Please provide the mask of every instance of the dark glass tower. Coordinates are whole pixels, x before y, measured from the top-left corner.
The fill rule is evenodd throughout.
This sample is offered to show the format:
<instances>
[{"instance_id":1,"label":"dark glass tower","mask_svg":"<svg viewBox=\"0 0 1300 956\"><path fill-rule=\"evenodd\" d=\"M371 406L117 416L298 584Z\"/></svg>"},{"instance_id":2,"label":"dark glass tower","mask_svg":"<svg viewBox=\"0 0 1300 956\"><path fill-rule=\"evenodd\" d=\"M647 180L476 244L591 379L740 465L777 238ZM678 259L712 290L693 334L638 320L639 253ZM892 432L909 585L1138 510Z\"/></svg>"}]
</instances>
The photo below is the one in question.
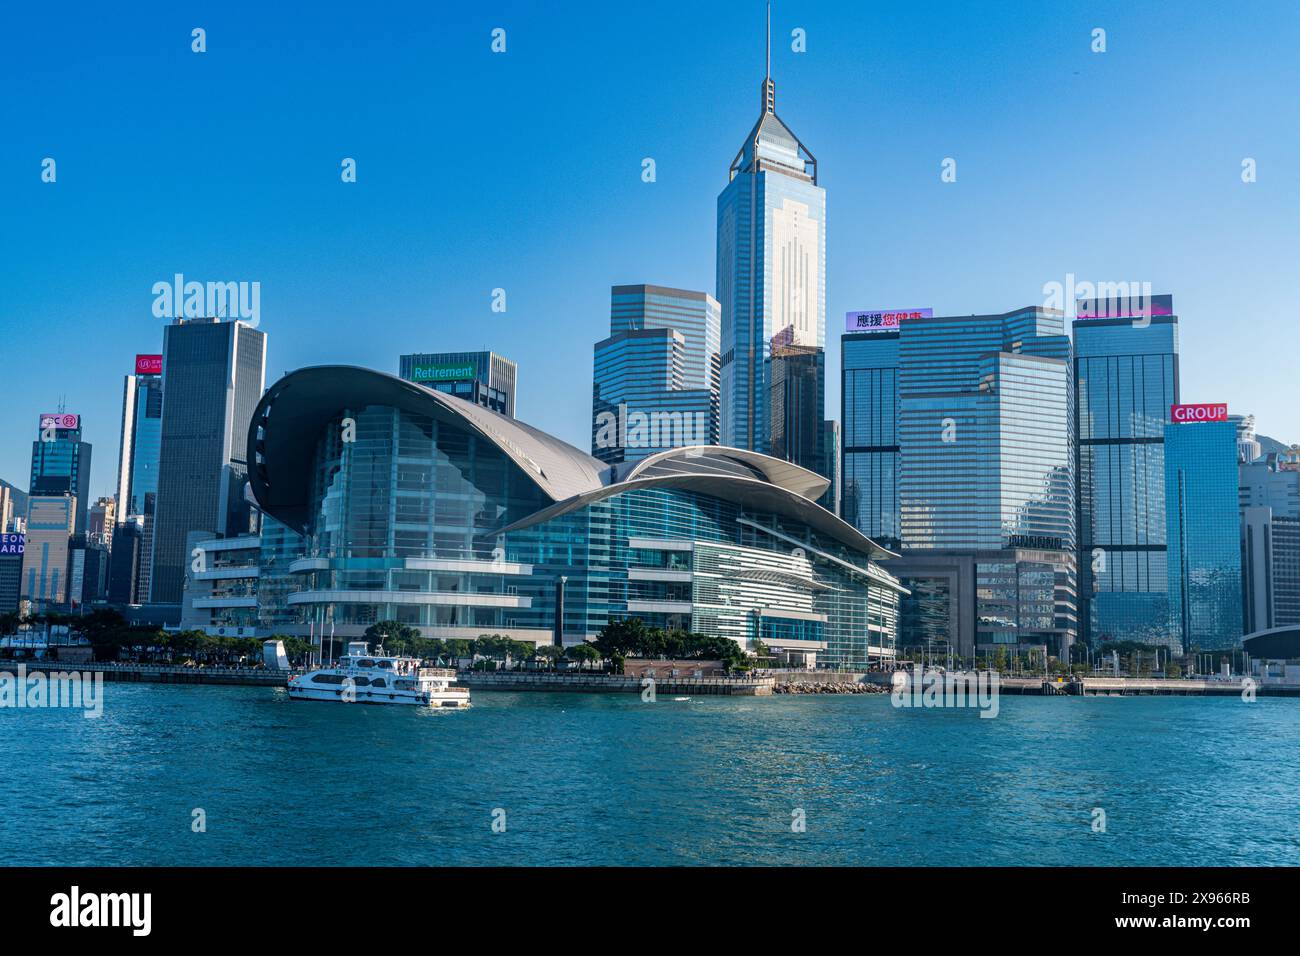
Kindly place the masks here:
<instances>
[{"instance_id":1,"label":"dark glass tower","mask_svg":"<svg viewBox=\"0 0 1300 956\"><path fill-rule=\"evenodd\" d=\"M156 513L163 402L162 373L139 373L125 376L120 444L117 495L117 519L118 529L135 517L141 520L133 522L128 556L122 559L132 569L129 584L124 586L119 576L115 600L136 604L147 603L150 591L151 555Z\"/></svg>"},{"instance_id":2,"label":"dark glass tower","mask_svg":"<svg viewBox=\"0 0 1300 956\"><path fill-rule=\"evenodd\" d=\"M76 497L75 534L86 533L89 502L92 446L83 440L80 415L64 413L48 413L41 415L37 440L33 442L31 473L29 492L30 496L44 496L70 494Z\"/></svg>"},{"instance_id":3,"label":"dark glass tower","mask_svg":"<svg viewBox=\"0 0 1300 956\"><path fill-rule=\"evenodd\" d=\"M1132 640L1160 644L1170 643L1165 488L1165 432L1171 406L1179 401L1178 364L1178 321L1168 295L1150 297L1149 315L1134 315L1118 300L1082 300L1078 305L1079 316L1103 315L1109 318L1077 318L1073 323L1074 355L1081 634L1090 644L1111 640Z\"/></svg>"},{"instance_id":4,"label":"dark glass tower","mask_svg":"<svg viewBox=\"0 0 1300 956\"><path fill-rule=\"evenodd\" d=\"M151 593L151 602L179 604L189 563L186 536L195 530L225 536L249 532L252 518L243 492L247 481L246 441L252 413L261 395L264 384L266 335L242 323L202 319L178 321L166 327L164 341L163 402Z\"/></svg>"}]
</instances>

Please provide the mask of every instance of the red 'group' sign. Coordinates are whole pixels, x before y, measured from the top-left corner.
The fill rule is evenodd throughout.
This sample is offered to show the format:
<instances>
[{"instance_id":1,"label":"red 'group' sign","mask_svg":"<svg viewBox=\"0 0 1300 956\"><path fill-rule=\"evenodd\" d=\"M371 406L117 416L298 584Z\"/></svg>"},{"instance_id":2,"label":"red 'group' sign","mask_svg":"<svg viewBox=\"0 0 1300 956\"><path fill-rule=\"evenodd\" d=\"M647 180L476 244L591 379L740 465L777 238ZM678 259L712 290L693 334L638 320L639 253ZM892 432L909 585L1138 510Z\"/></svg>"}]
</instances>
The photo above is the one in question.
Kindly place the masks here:
<instances>
[{"instance_id":1,"label":"red 'group' sign","mask_svg":"<svg viewBox=\"0 0 1300 956\"><path fill-rule=\"evenodd\" d=\"M1176 423L1227 421L1228 416L1227 403L1204 403L1202 404L1176 404L1171 406L1170 415L1172 421Z\"/></svg>"},{"instance_id":2,"label":"red 'group' sign","mask_svg":"<svg viewBox=\"0 0 1300 956\"><path fill-rule=\"evenodd\" d=\"M136 354L136 375L151 374L162 374L162 355L146 354Z\"/></svg>"}]
</instances>

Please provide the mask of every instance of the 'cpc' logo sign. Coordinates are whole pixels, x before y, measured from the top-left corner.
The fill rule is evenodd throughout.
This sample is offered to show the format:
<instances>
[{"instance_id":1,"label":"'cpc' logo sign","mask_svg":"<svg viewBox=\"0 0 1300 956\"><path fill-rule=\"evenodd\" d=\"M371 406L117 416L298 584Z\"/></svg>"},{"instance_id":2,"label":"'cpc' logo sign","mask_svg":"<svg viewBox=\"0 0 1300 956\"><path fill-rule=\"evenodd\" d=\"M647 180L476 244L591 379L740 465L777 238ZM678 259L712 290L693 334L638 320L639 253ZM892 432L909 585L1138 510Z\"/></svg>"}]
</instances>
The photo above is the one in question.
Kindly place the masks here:
<instances>
[{"instance_id":1,"label":"'cpc' logo sign","mask_svg":"<svg viewBox=\"0 0 1300 956\"><path fill-rule=\"evenodd\" d=\"M1227 405L1223 403L1215 404L1177 404L1171 406L1170 416L1172 421L1178 423L1227 421L1228 417Z\"/></svg>"},{"instance_id":2,"label":"'cpc' logo sign","mask_svg":"<svg viewBox=\"0 0 1300 956\"><path fill-rule=\"evenodd\" d=\"M135 374L140 375L156 375L162 373L162 355L148 354L137 354L135 362Z\"/></svg>"},{"instance_id":3,"label":"'cpc' logo sign","mask_svg":"<svg viewBox=\"0 0 1300 956\"><path fill-rule=\"evenodd\" d=\"M40 417L41 428L75 429L79 427L79 415L63 413L43 413Z\"/></svg>"}]
</instances>

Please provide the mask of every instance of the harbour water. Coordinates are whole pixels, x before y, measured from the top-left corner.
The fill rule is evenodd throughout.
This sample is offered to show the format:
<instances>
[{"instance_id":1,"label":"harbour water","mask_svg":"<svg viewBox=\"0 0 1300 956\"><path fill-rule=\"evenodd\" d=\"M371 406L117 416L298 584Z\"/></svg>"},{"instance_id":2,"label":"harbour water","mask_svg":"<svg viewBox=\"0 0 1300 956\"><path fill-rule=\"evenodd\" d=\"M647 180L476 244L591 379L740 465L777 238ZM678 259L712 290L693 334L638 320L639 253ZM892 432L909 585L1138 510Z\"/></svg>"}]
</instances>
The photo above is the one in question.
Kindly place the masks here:
<instances>
[{"instance_id":1,"label":"harbour water","mask_svg":"<svg viewBox=\"0 0 1300 956\"><path fill-rule=\"evenodd\" d=\"M460 712L290 702L282 688L109 684L100 720L73 710L0 710L6 761L0 780L0 850L10 865L513 865L734 864L979 865L1294 865L1299 863L1300 701L1291 699L1003 697L997 719L980 719L976 710L895 709L887 696L660 699L647 704L636 695L475 693L473 708Z\"/></svg>"}]
</instances>

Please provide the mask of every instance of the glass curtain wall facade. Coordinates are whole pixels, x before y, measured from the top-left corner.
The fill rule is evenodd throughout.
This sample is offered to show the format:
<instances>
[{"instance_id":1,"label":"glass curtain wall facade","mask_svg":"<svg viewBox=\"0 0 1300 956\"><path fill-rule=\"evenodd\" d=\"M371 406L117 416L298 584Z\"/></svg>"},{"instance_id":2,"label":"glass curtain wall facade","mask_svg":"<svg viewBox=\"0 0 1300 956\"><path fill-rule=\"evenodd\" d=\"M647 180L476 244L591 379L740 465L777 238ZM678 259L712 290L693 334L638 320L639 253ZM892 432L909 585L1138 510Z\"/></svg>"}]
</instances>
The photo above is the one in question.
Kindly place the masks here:
<instances>
[{"instance_id":1,"label":"glass curtain wall facade","mask_svg":"<svg viewBox=\"0 0 1300 956\"><path fill-rule=\"evenodd\" d=\"M652 624L732 637L748 648L756 637L774 647L829 666L860 667L894 652L898 583L863 554L796 519L686 488L639 485L503 533L502 529L555 504L501 447L461 422L449 422L382 404L345 409L320 431L311 469L310 515L302 556L289 564L300 580L285 604L302 612L313 631L353 637L377 621L394 620L420 627L427 636L469 639L497 633L545 645L553 641L556 583L565 577L563 635L568 644L591 638L613 617L638 617ZM690 461L709 476L729 473L760 477L730 459L705 456ZM356 421L355 441L341 440L343 417Z\"/></svg>"},{"instance_id":2,"label":"glass curtain wall facade","mask_svg":"<svg viewBox=\"0 0 1300 956\"><path fill-rule=\"evenodd\" d=\"M29 491L30 496L69 494L75 496L76 502L74 534L86 534L90 499L90 485L92 445L83 441L80 415L59 415L42 416L37 440L33 442ZM65 427L61 422L76 422L70 427Z\"/></svg>"},{"instance_id":3,"label":"glass curtain wall facade","mask_svg":"<svg viewBox=\"0 0 1300 956\"><path fill-rule=\"evenodd\" d=\"M1166 527L1168 534L1168 561L1169 631L1174 645L1183 649L1218 650L1239 647L1243 625L1240 532L1235 423L1225 421L1171 424L1164 426Z\"/></svg>"},{"instance_id":4,"label":"glass curtain wall facade","mask_svg":"<svg viewBox=\"0 0 1300 956\"><path fill-rule=\"evenodd\" d=\"M762 113L731 165L729 181L717 200L717 293L722 315L721 444L771 454L769 410L771 342L780 334L788 344L825 348L825 296L826 202L824 189L817 184L816 160L775 113L775 87L769 77L762 86Z\"/></svg>"},{"instance_id":5,"label":"glass curtain wall facade","mask_svg":"<svg viewBox=\"0 0 1300 956\"><path fill-rule=\"evenodd\" d=\"M898 437L899 405L899 332L887 333L843 334L841 341L842 370L843 484L842 518L886 548L897 551L901 546L901 535L898 484L900 449Z\"/></svg>"},{"instance_id":6,"label":"glass curtain wall facade","mask_svg":"<svg viewBox=\"0 0 1300 956\"><path fill-rule=\"evenodd\" d=\"M231 537L251 532L254 522L243 492L247 480L246 439L252 414L263 392L266 334L239 322L220 322L213 320L180 320L164 328L164 398L159 447L158 494L153 546L150 600L155 603L180 603L189 557L185 542L192 531Z\"/></svg>"},{"instance_id":7,"label":"glass curtain wall facade","mask_svg":"<svg viewBox=\"0 0 1300 956\"><path fill-rule=\"evenodd\" d=\"M848 333L843 336L843 383L845 518L870 537L903 553L895 569L912 594L903 598L903 644L949 643L962 654L980 653L996 644L1049 646L1061 654L1077 633L1070 345L1060 311L1031 307L1006 314L907 318L896 332Z\"/></svg>"},{"instance_id":8,"label":"glass curtain wall facade","mask_svg":"<svg viewBox=\"0 0 1300 956\"><path fill-rule=\"evenodd\" d=\"M1179 403L1177 316L1170 315L1141 318L1077 319L1074 324L1081 632L1091 645L1112 640L1133 640L1161 645L1170 643L1165 487L1165 431L1171 405Z\"/></svg>"},{"instance_id":9,"label":"glass curtain wall facade","mask_svg":"<svg viewBox=\"0 0 1300 956\"><path fill-rule=\"evenodd\" d=\"M594 346L592 456L609 464L634 462L670 447L717 444L719 424L718 359L720 324L718 303L705 293L645 285L612 287L611 335Z\"/></svg>"},{"instance_id":10,"label":"glass curtain wall facade","mask_svg":"<svg viewBox=\"0 0 1300 956\"><path fill-rule=\"evenodd\" d=\"M130 561L134 568L128 584L119 576L116 591L119 600L125 593L125 603L142 604L149 600L151 559L159 474L163 396L161 375L137 374L125 376L119 462L117 523L120 527L132 518L139 517L139 537L134 536L130 546L138 552Z\"/></svg>"}]
</instances>

